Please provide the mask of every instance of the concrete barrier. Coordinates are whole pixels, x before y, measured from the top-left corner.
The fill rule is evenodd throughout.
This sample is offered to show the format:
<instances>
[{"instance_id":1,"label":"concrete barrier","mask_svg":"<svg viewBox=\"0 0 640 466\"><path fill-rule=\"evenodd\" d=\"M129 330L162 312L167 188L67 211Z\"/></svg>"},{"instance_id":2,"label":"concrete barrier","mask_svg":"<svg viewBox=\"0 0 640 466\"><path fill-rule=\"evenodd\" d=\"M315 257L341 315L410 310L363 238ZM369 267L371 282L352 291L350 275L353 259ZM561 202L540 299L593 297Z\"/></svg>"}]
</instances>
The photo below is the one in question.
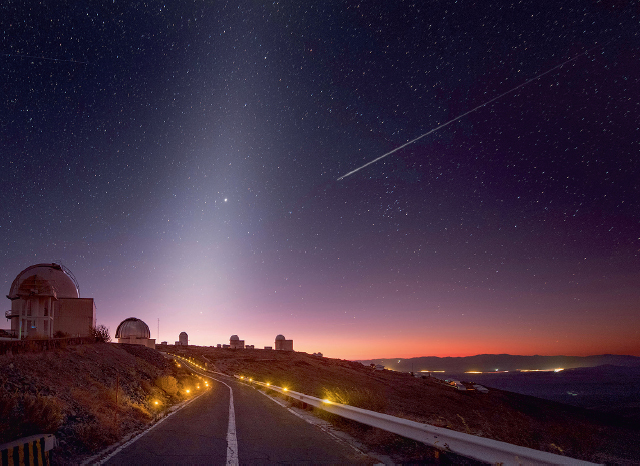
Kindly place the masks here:
<instances>
[{"instance_id":1,"label":"concrete barrier","mask_svg":"<svg viewBox=\"0 0 640 466\"><path fill-rule=\"evenodd\" d=\"M527 464L582 465L594 465L592 463L495 440L463 433L367 410L324 400L287 389L235 376L245 382L256 384L280 393L290 398L345 418L349 419L424 443L445 452L451 452L461 456L492 464L516 465Z\"/></svg>"},{"instance_id":2,"label":"concrete barrier","mask_svg":"<svg viewBox=\"0 0 640 466\"><path fill-rule=\"evenodd\" d=\"M45 465L50 465L51 457L50 451L57 445L56 437L51 434L41 434L22 438L12 442L0 445L0 456L2 466Z\"/></svg>"}]
</instances>

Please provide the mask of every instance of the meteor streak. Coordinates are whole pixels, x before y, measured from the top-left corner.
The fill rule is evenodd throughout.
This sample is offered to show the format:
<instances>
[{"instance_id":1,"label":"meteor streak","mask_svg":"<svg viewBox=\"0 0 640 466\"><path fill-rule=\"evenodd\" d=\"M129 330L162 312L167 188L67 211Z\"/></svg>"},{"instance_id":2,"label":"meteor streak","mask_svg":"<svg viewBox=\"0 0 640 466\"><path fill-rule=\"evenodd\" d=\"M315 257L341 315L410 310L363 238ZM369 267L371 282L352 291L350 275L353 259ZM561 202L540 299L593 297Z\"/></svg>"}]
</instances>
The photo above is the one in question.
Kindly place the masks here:
<instances>
[{"instance_id":1,"label":"meteor streak","mask_svg":"<svg viewBox=\"0 0 640 466\"><path fill-rule=\"evenodd\" d=\"M610 41L601 46L595 46L563 62L558 65L531 78L509 90L487 101L448 121L409 141L394 149L374 159L338 178L337 181L340 181L349 176L378 161L423 138L438 130L439 130L475 111L497 100L506 95L511 93L540 78L587 54L596 48L606 46Z\"/></svg>"},{"instance_id":2,"label":"meteor streak","mask_svg":"<svg viewBox=\"0 0 640 466\"><path fill-rule=\"evenodd\" d=\"M24 58L28 58L58 62L65 62L83 64L89 64L89 62L72 60L68 59L62 59L42 57L29 55L17 54L13 54L1 53L0 55L10 57Z\"/></svg>"}]
</instances>

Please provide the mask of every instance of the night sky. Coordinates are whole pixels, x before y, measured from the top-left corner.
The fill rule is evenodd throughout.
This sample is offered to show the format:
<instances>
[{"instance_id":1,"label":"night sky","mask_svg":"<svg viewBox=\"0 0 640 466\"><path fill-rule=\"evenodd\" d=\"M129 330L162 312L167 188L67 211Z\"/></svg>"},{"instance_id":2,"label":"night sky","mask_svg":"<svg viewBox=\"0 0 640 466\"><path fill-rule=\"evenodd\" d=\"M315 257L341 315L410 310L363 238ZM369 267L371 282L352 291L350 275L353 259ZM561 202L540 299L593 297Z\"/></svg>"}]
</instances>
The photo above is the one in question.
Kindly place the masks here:
<instances>
[{"instance_id":1,"label":"night sky","mask_svg":"<svg viewBox=\"0 0 640 466\"><path fill-rule=\"evenodd\" d=\"M226 344L231 333L259 347L271 344L279 332L294 340L294 349L343 358L461 356L488 353L581 355L607 353L640 355L640 8L637 1L433 1L323 2L197 1L145 2L72 0L65 2L4 1L0 7L2 88L0 179L0 283L6 295L17 273L35 263L60 262L76 275L82 297L95 297L98 321L112 330L127 316L143 319L159 341L174 342L182 330L197 345ZM337 178L562 63L558 68L344 179Z\"/></svg>"}]
</instances>

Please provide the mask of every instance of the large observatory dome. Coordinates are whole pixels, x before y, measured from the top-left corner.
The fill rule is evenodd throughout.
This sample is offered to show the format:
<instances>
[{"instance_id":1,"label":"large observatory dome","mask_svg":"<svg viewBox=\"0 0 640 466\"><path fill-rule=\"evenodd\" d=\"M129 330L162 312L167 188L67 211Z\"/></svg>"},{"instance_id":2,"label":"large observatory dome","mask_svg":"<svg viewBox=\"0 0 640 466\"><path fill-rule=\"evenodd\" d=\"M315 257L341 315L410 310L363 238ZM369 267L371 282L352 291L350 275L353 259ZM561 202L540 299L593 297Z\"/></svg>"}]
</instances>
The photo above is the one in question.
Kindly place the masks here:
<instances>
[{"instance_id":1,"label":"large observatory dome","mask_svg":"<svg viewBox=\"0 0 640 466\"><path fill-rule=\"evenodd\" d=\"M282 341L286 340L284 336L281 334L280 334L276 336L275 341Z\"/></svg>"},{"instance_id":2,"label":"large observatory dome","mask_svg":"<svg viewBox=\"0 0 640 466\"><path fill-rule=\"evenodd\" d=\"M132 317L130 317L121 322L117 328L115 338L120 339L124 339L134 337L134 338L149 339L150 337L150 332L149 328L146 323L139 319Z\"/></svg>"},{"instance_id":3,"label":"large observatory dome","mask_svg":"<svg viewBox=\"0 0 640 466\"><path fill-rule=\"evenodd\" d=\"M8 298L13 300L21 296L41 295L46 296L52 296L58 298L79 298L79 293L75 281L66 272L61 265L52 263L33 265L25 269L16 277L11 286Z\"/></svg>"},{"instance_id":4,"label":"large observatory dome","mask_svg":"<svg viewBox=\"0 0 640 466\"><path fill-rule=\"evenodd\" d=\"M233 335L230 337L230 341L239 341L239 339L238 335Z\"/></svg>"}]
</instances>

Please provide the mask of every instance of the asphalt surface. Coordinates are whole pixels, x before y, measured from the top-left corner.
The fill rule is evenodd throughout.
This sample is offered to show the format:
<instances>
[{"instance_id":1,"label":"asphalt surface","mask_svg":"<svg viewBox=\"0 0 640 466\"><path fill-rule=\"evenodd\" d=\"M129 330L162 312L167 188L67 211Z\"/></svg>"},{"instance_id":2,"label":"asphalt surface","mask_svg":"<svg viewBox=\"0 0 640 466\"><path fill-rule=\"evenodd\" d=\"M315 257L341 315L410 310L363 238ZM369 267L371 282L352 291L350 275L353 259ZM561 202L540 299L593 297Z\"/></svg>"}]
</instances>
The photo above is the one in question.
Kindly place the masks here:
<instances>
[{"instance_id":1,"label":"asphalt surface","mask_svg":"<svg viewBox=\"0 0 640 466\"><path fill-rule=\"evenodd\" d=\"M114 465L218 464L226 464L227 450L227 426L229 407L229 390L223 384L215 383L209 391L149 431L143 436L108 460L105 464Z\"/></svg>"},{"instance_id":2,"label":"asphalt surface","mask_svg":"<svg viewBox=\"0 0 640 466\"><path fill-rule=\"evenodd\" d=\"M348 445L333 438L316 426L310 424L268 398L254 388L231 379L215 376L233 388L236 431L238 447L236 461L240 464L318 464L373 463L372 458L363 455ZM170 417L133 443L120 451L104 463L109 465L216 464L227 464L227 436L229 424L229 387L213 379L212 389Z\"/></svg>"}]
</instances>

